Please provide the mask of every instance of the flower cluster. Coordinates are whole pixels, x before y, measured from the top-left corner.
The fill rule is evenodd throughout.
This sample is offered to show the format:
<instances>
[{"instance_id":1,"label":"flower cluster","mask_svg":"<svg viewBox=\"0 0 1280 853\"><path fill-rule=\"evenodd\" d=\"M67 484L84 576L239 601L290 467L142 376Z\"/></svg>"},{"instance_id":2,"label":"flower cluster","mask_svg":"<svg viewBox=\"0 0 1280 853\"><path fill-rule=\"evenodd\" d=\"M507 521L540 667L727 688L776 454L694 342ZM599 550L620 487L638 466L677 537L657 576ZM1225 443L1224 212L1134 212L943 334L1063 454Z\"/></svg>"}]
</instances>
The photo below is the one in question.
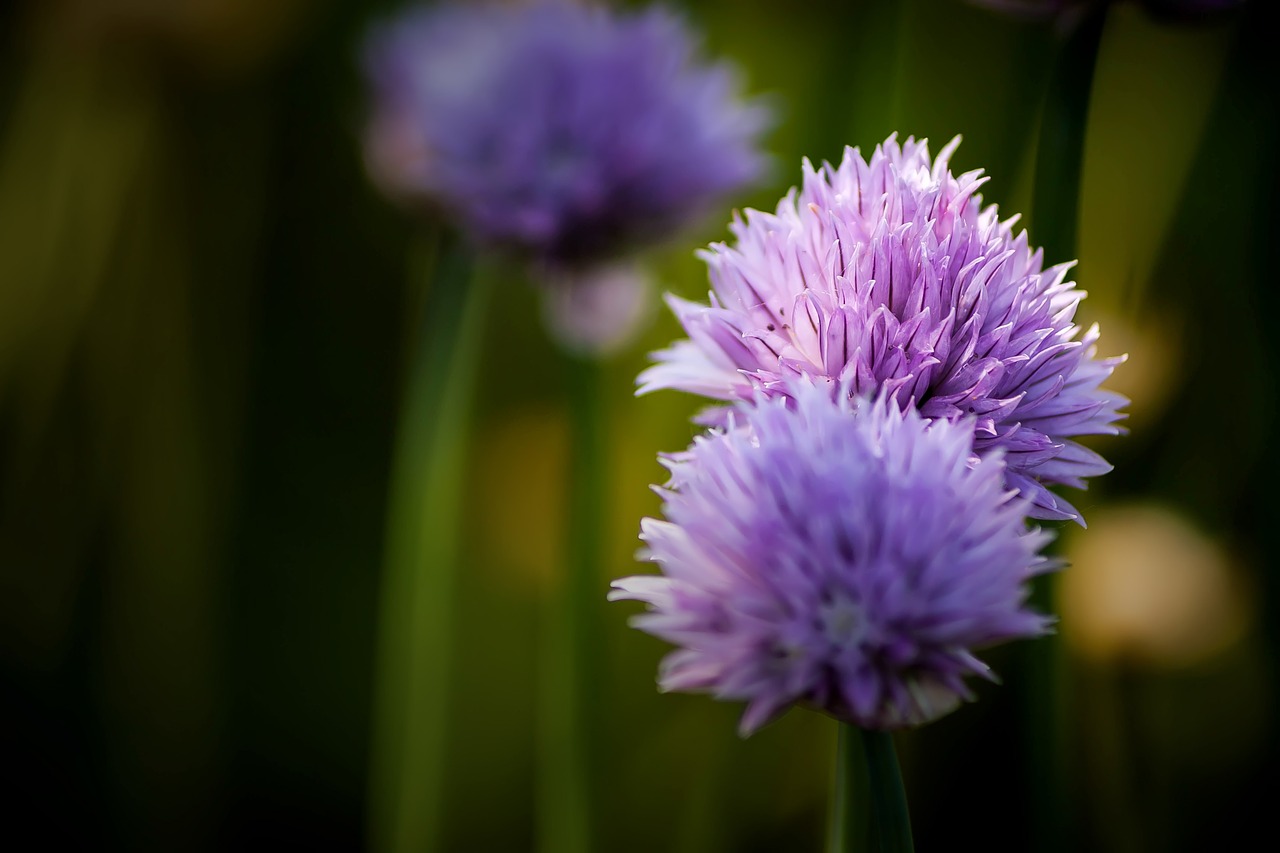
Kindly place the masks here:
<instances>
[{"instance_id":1,"label":"flower cluster","mask_svg":"<svg viewBox=\"0 0 1280 853\"><path fill-rule=\"evenodd\" d=\"M867 160L850 148L839 166L805 167L803 187L791 191L772 214L751 210L731 224L735 240L704 252L713 288L708 304L668 300L689 337L656 354L657 363L640 375L641 392L673 387L724 402L700 418L711 429L685 452L666 458L672 479L660 493L665 518L642 523L643 554L662 574L617 580L610 597L646 603L634 625L679 647L661 665L661 686L748 702L740 727L746 735L795 704L806 705L870 730L920 725L948 712L969 696L965 678L989 673L973 652L986 645L1044 634L1051 620L1026 607L1029 578L1057 566L1040 553L1050 535L1027 524L1027 518L1079 519L1075 510L1048 490L1049 485L1078 486L1111 466L1072 438L1116 431L1124 399L1099 387L1120 360L1096 357L1097 327L1083 331L1072 322L1082 294L1067 278L1070 263L1045 268L1039 251L979 197L980 171L953 176L947 167L958 140L931 159L924 141L891 137Z\"/></svg>"},{"instance_id":2,"label":"flower cluster","mask_svg":"<svg viewBox=\"0 0 1280 853\"><path fill-rule=\"evenodd\" d=\"M847 149L840 166L804 164L804 186L787 194L773 214L750 210L731 225L735 244L715 244L704 254L713 287L707 306L671 297L669 301L689 337L656 354L657 363L640 375L641 393L669 387L727 401L788 394L791 377L807 376L855 396L883 393L903 408L917 408L927 419L975 419L974 453L1004 452L1007 484L1031 499L1031 515L1048 519L1080 518L1074 507L1048 490L1052 484L1084 488L1084 479L1111 470L1104 459L1071 439L1077 436L1116 432L1124 397L1099 388L1121 359L1096 357L1097 327L1082 331L1072 320L1083 293L1067 278L1071 263L1044 268L1041 251L1030 246L1025 231L1015 232L1016 217L1001 221L994 206L983 207L977 190L985 181L979 170L953 176L947 167L958 138L931 161L926 142L890 138L865 161L857 149ZM722 408L705 416L710 424L724 419Z\"/></svg>"},{"instance_id":3,"label":"flower cluster","mask_svg":"<svg viewBox=\"0 0 1280 853\"><path fill-rule=\"evenodd\" d=\"M666 520L644 520L645 556L662 568L662 576L636 576L615 582L611 598L642 600L650 609L634 619L635 626L680 647L664 660L660 681L665 690L710 692L720 699L748 701L740 731L749 734L794 704L805 704L866 728L889 729L922 724L950 711L968 694L963 678L989 672L972 650L992 643L1043 634L1049 620L1025 607L1027 579L1053 566L1037 552L1050 536L1024 525L1025 500L1007 490L999 452L971 464L974 419L928 421L912 409L902 410L885 393L875 400L831 394L810 381L793 382L788 399L760 398L757 405L736 407L725 428L699 438L687 452L667 459L672 481L661 492Z\"/></svg>"},{"instance_id":4,"label":"flower cluster","mask_svg":"<svg viewBox=\"0 0 1280 853\"><path fill-rule=\"evenodd\" d=\"M364 63L374 90L374 109L365 141L370 170L390 195L445 210L476 243L511 251L557 269L614 259L624 249L665 237L731 193L758 179L766 163L757 142L768 121L766 109L739 98L736 72L728 65L701 62L692 36L679 20L661 9L621 14L566 0L533 0L519 4L453 3L413 11L376 29L367 43Z\"/></svg>"}]
</instances>

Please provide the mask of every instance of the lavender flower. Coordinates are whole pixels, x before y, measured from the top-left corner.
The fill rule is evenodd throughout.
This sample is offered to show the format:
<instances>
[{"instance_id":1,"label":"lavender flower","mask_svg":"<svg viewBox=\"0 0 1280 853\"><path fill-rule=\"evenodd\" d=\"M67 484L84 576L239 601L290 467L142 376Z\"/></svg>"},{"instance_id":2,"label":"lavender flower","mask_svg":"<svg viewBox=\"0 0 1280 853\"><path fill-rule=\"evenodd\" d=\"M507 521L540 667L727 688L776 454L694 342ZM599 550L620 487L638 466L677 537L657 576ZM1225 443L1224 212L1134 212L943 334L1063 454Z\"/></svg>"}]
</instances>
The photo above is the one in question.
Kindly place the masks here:
<instances>
[{"instance_id":1,"label":"lavender flower","mask_svg":"<svg viewBox=\"0 0 1280 853\"><path fill-rule=\"evenodd\" d=\"M639 599L650 606L632 625L680 647L663 661L659 680L663 690L712 693L718 699L748 701L739 729L746 736L796 703L807 705L864 728L891 729L922 724L949 712L970 695L963 678L990 672L971 652L977 647L1046 633L1049 620L1025 607L1028 577L1054 567L1037 553L1051 536L1024 525L1025 500L1006 490L999 452L970 464L974 420L928 422L913 410L842 394L834 401L826 390L802 380L792 383L793 403L761 396L758 406L735 407L728 430L697 439L687 452L667 459L672 481L660 491L666 520L644 519L645 557L661 566L662 576L638 576L616 581L610 599Z\"/></svg>"},{"instance_id":2,"label":"lavender flower","mask_svg":"<svg viewBox=\"0 0 1280 853\"><path fill-rule=\"evenodd\" d=\"M1097 326L1081 334L1072 320L1082 293L1067 278L1071 263L1042 269L1042 253L1029 247L1026 232L1014 233L1015 218L1001 221L994 206L983 208L977 190L985 180L979 170L953 177L947 166L958 137L931 164L926 143L909 139L900 147L893 135L865 162L857 149L847 149L842 164L816 170L805 160L803 189L791 191L771 214L750 210L730 226L737 244L716 243L703 253L714 289L708 306L669 296L669 303L690 337L654 355L658 363L640 374L640 393L671 387L720 400L751 400L760 389L772 396L787 394L786 377L806 374L857 396L885 392L901 407L915 406L929 419L976 418L975 453L1005 452L1007 484L1032 499L1031 515L1049 519L1080 518L1074 507L1049 492L1046 485L1085 486L1084 478L1108 472L1111 466L1071 437L1116 432L1124 397L1099 388L1121 359L1096 359ZM704 413L703 422L722 423L724 409Z\"/></svg>"},{"instance_id":3,"label":"lavender flower","mask_svg":"<svg viewBox=\"0 0 1280 853\"><path fill-rule=\"evenodd\" d=\"M414 203L444 208L475 241L520 253L557 268L611 259L623 249L666 237L719 201L759 177L766 162L756 145L767 120L764 108L739 99L736 72L728 65L699 62L693 37L677 18L657 8L638 13L612 14L601 8L557 0L510 4L479 3L413 10L375 30L367 45L366 66L375 94L375 108L366 138L370 170L389 193Z\"/></svg>"}]
</instances>

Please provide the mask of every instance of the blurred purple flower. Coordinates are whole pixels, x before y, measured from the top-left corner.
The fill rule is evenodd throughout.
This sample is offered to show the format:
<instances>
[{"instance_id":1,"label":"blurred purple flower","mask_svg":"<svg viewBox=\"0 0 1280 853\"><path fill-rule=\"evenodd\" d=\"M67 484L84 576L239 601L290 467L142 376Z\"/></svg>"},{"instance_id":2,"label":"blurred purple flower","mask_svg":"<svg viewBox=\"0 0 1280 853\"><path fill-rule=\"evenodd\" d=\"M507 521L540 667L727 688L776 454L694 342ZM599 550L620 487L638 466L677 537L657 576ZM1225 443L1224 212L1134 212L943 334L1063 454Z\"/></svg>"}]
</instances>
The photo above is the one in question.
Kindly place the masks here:
<instances>
[{"instance_id":1,"label":"blurred purple flower","mask_svg":"<svg viewBox=\"0 0 1280 853\"><path fill-rule=\"evenodd\" d=\"M766 162L757 142L769 119L763 106L740 99L738 75L730 65L700 62L694 37L678 18L661 9L615 14L598 7L555 0L509 4L477 3L413 9L375 29L366 45L365 63L375 102L365 141L371 174L389 194L409 202L441 207L478 243L514 251L556 268L612 259L625 249L666 237L761 175Z\"/></svg>"},{"instance_id":2,"label":"blurred purple flower","mask_svg":"<svg viewBox=\"0 0 1280 853\"><path fill-rule=\"evenodd\" d=\"M949 712L970 695L963 678L990 672L972 651L980 646L1045 634L1051 620L1026 608L1027 579L1057 566L1038 554L1050 534L1025 526L1025 500L1006 490L999 453L972 464L973 420L929 422L917 413L877 400L832 395L805 380L793 380L793 402L761 397L758 406L737 406L726 431L699 438L687 452L666 459L672 481L660 491L666 520L643 520L644 557L660 565L663 574L615 580L610 598L645 601L649 610L633 618L633 626L680 647L662 662L659 681L662 690L712 693L717 699L749 702L739 729L745 736L798 703L866 728L891 729L922 724Z\"/></svg>"},{"instance_id":3,"label":"blurred purple flower","mask_svg":"<svg viewBox=\"0 0 1280 853\"><path fill-rule=\"evenodd\" d=\"M1049 519L1080 518L1073 506L1049 492L1045 485L1085 486L1084 478L1106 473L1111 465L1069 437L1114 432L1124 398L1099 387L1121 360L1095 358L1096 325L1080 335L1072 320L1082 292L1066 279L1071 263L1042 269L1042 251L1029 248L1025 231L1014 235L1015 217L1001 222L994 206L983 208L977 190L985 180L977 170L953 178L947 163L959 140L954 140L931 165L926 143L908 139L901 147L892 136L865 162L857 149L847 149L841 166L816 170L805 160L803 188L784 197L774 215L750 210L730 226L737 245L714 244L704 253L713 287L709 306L667 297L689 337L654 355L658 363L640 374L641 393L670 387L721 400L751 399L759 388L771 395L786 395L785 377L801 374L826 380L831 390L846 386L854 396L885 392L902 407L916 406L926 418L976 418L975 453L1005 452L1007 484L1032 499L1031 515ZM705 423L722 423L724 408L703 413Z\"/></svg>"},{"instance_id":4,"label":"blurred purple flower","mask_svg":"<svg viewBox=\"0 0 1280 853\"><path fill-rule=\"evenodd\" d=\"M552 274L546 281L542 303L544 323L553 336L566 350L582 356L597 357L611 355L630 342L647 323L655 312L654 287L649 277L635 264L622 263Z\"/></svg>"}]
</instances>

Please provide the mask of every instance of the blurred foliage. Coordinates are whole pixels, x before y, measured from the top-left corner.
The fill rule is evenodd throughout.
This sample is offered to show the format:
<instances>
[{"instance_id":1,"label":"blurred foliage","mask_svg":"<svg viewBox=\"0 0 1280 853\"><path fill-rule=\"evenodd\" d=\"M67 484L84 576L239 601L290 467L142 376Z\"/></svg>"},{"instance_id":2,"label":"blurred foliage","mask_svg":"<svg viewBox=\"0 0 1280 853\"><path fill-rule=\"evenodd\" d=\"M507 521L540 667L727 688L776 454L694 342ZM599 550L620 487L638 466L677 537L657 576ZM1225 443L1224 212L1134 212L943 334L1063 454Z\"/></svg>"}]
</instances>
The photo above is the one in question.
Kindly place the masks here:
<instances>
[{"instance_id":1,"label":"blurred foliage","mask_svg":"<svg viewBox=\"0 0 1280 853\"><path fill-rule=\"evenodd\" d=\"M0 6L0 706L14 832L36 831L51 846L104 850L363 846L374 624L391 448L408 346L423 294L407 263L418 226L376 196L363 175L358 137L363 110L355 57L364 27L391 3L218 0L63 0ZM1213 652L1174 665L1073 651L1065 700L1077 757L1070 782L1075 848L1130 851L1228 849L1268 826L1264 797L1277 766L1274 687L1280 606L1269 550L1276 360L1265 329L1276 309L1269 243L1275 231L1276 59L1257 1L1240 17L1200 28L1159 26L1125 4L1112 9L1099 61L1086 155L1078 281L1092 293L1082 312L1103 322L1103 349L1131 353L1114 382L1134 399L1131 436L1099 443L1117 469L1076 503L1103 520L1115 503L1156 502L1226 555L1245 594ZM686 4L712 51L733 56L779 109L773 180L739 203L767 207L799 177L799 158L836 159L845 143L870 148L892 130L942 142L963 133L955 166L988 170L985 197L1009 213L1028 210L1039 98L1052 48L1050 31L950 0L807 4L708 0ZM527 850L532 840L538 600L560 583L567 433L559 360L537 323L534 293L513 282L490 312L465 507L467 569L459 592L447 833L450 851ZM602 603L608 633L606 833L607 850L764 851L820 849L835 730L829 719L797 711L744 743L733 732L737 708L653 689L660 644L626 628L627 606ZM1005 686L978 685L979 702L901 740L920 848L941 849L957 833L986 849L1029 850L1025 772L1018 752L1017 655L998 649L989 655ZM601 583L633 571L638 520L658 507L645 485L663 478L654 453L684 447L697 401L675 394L631 396L645 353L678 335L663 313L639 344L605 364L612 461ZM727 214L696 235L649 258L668 288L695 298L708 288L694 246L723 236ZM1142 586L1103 584L1090 594L1138 596Z\"/></svg>"}]
</instances>

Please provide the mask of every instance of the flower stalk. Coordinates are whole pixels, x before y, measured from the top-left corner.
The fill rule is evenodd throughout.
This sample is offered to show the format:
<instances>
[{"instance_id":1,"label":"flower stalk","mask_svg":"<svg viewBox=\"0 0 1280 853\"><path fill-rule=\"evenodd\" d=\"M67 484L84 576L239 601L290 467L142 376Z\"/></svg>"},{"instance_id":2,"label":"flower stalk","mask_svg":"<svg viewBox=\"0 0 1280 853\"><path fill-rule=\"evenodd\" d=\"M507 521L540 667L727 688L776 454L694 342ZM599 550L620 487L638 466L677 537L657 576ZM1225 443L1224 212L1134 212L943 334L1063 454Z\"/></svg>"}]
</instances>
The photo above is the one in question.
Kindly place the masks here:
<instances>
[{"instance_id":1,"label":"flower stalk","mask_svg":"<svg viewBox=\"0 0 1280 853\"><path fill-rule=\"evenodd\" d=\"M838 729L836 778L828 853L910 853L914 848L906 795L891 733L840 722Z\"/></svg>"},{"instance_id":2,"label":"flower stalk","mask_svg":"<svg viewBox=\"0 0 1280 853\"><path fill-rule=\"evenodd\" d=\"M1049 258L1066 259L1078 257L1077 231L1090 97L1108 3L1091 4L1077 17L1063 17L1057 60L1052 70L1042 110L1032 202L1032 225ZM1066 762L1061 681L1064 671L1060 641L1053 635L1026 647L1024 655L1025 679L1025 727L1034 830L1043 851L1068 850L1069 822L1065 801ZM1044 575L1033 581L1031 601L1042 612L1055 612L1053 578Z\"/></svg>"},{"instance_id":3,"label":"flower stalk","mask_svg":"<svg viewBox=\"0 0 1280 853\"><path fill-rule=\"evenodd\" d=\"M871 805L879 853L911 853L914 849L905 790L891 732L862 728L861 737L867 763Z\"/></svg>"},{"instance_id":4,"label":"flower stalk","mask_svg":"<svg viewBox=\"0 0 1280 853\"><path fill-rule=\"evenodd\" d=\"M570 395L570 462L567 525L567 571L562 589L550 593L546 607L543 632L544 643L539 758L540 764L538 845L546 853L585 853L596 848L593 795L595 787L601 697L599 688L600 610L603 600L596 579L600 561L605 489L605 435L597 360L566 354L564 370Z\"/></svg>"},{"instance_id":5,"label":"flower stalk","mask_svg":"<svg viewBox=\"0 0 1280 853\"><path fill-rule=\"evenodd\" d=\"M1077 232L1088 110L1098 52L1107 12L1108 3L1096 3L1061 31L1058 56L1051 75L1043 107L1036 159L1036 170L1032 204L1032 226L1048 258L1074 259L1078 253Z\"/></svg>"},{"instance_id":6,"label":"flower stalk","mask_svg":"<svg viewBox=\"0 0 1280 853\"><path fill-rule=\"evenodd\" d=\"M862 739L856 727L841 722L838 726L836 768L829 840L829 853L858 853L873 850L874 841L871 832L869 802L870 794L866 760Z\"/></svg>"},{"instance_id":7,"label":"flower stalk","mask_svg":"<svg viewBox=\"0 0 1280 853\"><path fill-rule=\"evenodd\" d=\"M484 276L473 277L469 250L447 237L437 252L433 278L405 389L392 466L387 538L380 607L371 774L371 849L399 853L439 850L450 690L454 602L459 559L460 521L471 395L488 291Z\"/></svg>"}]
</instances>

